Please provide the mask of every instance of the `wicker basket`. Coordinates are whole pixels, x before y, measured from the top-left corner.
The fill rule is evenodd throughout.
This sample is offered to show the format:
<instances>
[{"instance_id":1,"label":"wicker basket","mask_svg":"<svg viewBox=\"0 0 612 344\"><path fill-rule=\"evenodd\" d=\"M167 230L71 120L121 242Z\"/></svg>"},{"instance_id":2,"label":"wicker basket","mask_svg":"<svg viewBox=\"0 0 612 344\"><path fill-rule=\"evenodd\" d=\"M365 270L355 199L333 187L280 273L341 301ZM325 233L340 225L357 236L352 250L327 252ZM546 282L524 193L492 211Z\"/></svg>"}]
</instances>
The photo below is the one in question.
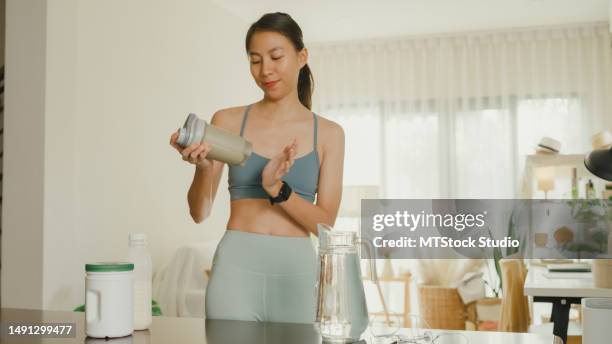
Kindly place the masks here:
<instances>
[{"instance_id":1,"label":"wicker basket","mask_svg":"<svg viewBox=\"0 0 612 344\"><path fill-rule=\"evenodd\" d=\"M451 288L438 286L424 285L418 285L418 291L420 315L432 329L442 329L465 330L467 314L465 305L463 303L456 288Z\"/></svg>"}]
</instances>

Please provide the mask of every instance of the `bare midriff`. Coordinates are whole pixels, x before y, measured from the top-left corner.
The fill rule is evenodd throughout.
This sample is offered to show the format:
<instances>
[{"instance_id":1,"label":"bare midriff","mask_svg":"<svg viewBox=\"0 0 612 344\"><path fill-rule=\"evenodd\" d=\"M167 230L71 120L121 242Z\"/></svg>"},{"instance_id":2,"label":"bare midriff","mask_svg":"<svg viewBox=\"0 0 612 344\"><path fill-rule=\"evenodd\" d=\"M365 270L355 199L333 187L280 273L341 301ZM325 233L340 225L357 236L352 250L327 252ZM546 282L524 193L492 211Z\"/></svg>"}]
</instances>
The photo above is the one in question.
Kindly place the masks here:
<instances>
[{"instance_id":1,"label":"bare midriff","mask_svg":"<svg viewBox=\"0 0 612 344\"><path fill-rule=\"evenodd\" d=\"M242 199L230 201L230 215L226 229L271 235L282 236L307 237L309 234L303 227L294 220L277 204L272 206L268 199Z\"/></svg>"}]
</instances>

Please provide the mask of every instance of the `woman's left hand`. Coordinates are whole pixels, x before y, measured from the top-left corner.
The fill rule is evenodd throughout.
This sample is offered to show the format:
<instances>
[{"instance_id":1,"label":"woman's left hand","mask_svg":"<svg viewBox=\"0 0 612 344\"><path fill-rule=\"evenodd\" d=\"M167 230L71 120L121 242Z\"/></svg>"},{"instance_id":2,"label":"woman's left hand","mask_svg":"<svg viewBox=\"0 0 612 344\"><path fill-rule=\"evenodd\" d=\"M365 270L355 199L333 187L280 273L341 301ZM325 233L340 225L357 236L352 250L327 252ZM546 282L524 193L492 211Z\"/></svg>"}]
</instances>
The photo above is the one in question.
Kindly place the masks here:
<instances>
[{"instance_id":1,"label":"woman's left hand","mask_svg":"<svg viewBox=\"0 0 612 344\"><path fill-rule=\"evenodd\" d=\"M294 162L297 146L297 142L295 138L292 143L284 147L284 149L267 163L262 172L262 187L268 194L274 197L277 195L281 185L281 178L288 173Z\"/></svg>"}]
</instances>

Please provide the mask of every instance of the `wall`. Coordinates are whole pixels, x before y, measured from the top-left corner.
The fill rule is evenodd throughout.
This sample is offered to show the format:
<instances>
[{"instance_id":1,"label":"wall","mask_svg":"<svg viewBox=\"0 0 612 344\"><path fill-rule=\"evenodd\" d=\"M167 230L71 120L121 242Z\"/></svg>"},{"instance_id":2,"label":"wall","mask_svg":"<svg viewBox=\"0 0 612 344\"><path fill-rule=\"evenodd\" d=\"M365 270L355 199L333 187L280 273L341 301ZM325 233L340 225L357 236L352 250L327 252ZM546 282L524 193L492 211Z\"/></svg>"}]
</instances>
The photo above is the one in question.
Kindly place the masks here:
<instances>
[{"instance_id":1,"label":"wall","mask_svg":"<svg viewBox=\"0 0 612 344\"><path fill-rule=\"evenodd\" d=\"M6 24L5 17L5 13L6 0L0 0L0 65L4 67L5 59L5 28ZM4 115L4 87L0 93L2 96L0 104L2 104L2 110L0 110L0 129L2 132L0 135L0 173L2 172L3 152L4 145L3 145ZM0 226L0 245L2 240L2 230ZM0 193L1 195L2 183L2 178L0 178ZM0 248L0 269L1 267L1 246ZM0 276L0 296L1 294L1 274ZM0 213L2 208L0 200ZM1 304L1 298L0 301Z\"/></svg>"},{"instance_id":2,"label":"wall","mask_svg":"<svg viewBox=\"0 0 612 344\"><path fill-rule=\"evenodd\" d=\"M5 39L6 15L5 17L6 11L6 0L0 0L0 65L4 65L5 59Z\"/></svg>"},{"instance_id":3,"label":"wall","mask_svg":"<svg viewBox=\"0 0 612 344\"><path fill-rule=\"evenodd\" d=\"M222 181L212 217L201 224L194 224L188 213L186 194L194 172L168 144L170 134L180 126L189 111L208 119L219 108L256 101L259 92L250 77L242 42L249 24L206 1L190 0L172 1L119 1L67 0L47 2L9 0L8 15L14 18L18 10L31 11L34 5L39 6L40 18L27 17L11 22L7 48L13 58L7 69L22 65L24 71L36 64L43 67L36 80L21 74L6 88L15 90L6 101L11 103L11 136L7 135L7 165L12 169L5 193L7 204L3 219L6 236L3 241L2 306L53 309L71 309L84 301L84 263L92 261L125 259L128 232L136 231L148 233L155 268L166 262L177 248L188 243L219 239L223 232L229 212L226 177ZM20 44L32 49L19 31L35 24L40 24L32 39L40 43L37 62L22 61L27 54L16 49ZM35 121L44 141L32 141L16 134ZM36 95L28 88L16 90L14 84L27 81L40 90ZM39 106L27 112L17 109L25 106L26 101ZM33 254L29 268L20 260ZM37 165L26 169L22 167L27 163ZM32 287L23 293L24 284Z\"/></svg>"},{"instance_id":4,"label":"wall","mask_svg":"<svg viewBox=\"0 0 612 344\"><path fill-rule=\"evenodd\" d=\"M46 2L41 0L13 1L9 0L6 4L6 50L4 138L2 227L2 282L1 295L2 307L16 307L33 308L42 305L43 265L43 201L44 159L45 67Z\"/></svg>"}]
</instances>

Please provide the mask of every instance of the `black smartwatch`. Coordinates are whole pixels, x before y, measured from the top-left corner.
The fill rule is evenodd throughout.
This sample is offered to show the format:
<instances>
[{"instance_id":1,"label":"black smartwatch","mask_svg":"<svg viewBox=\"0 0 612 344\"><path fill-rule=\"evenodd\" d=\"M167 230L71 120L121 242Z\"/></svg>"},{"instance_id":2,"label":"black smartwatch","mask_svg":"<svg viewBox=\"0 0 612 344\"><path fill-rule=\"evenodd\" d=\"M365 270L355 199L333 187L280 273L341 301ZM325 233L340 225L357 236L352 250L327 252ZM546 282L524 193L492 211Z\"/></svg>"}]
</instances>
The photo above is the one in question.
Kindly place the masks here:
<instances>
[{"instance_id":1,"label":"black smartwatch","mask_svg":"<svg viewBox=\"0 0 612 344\"><path fill-rule=\"evenodd\" d=\"M276 203L280 203L286 201L289 197L291 195L292 191L291 187L284 181L282 181L282 185L277 196L273 197L269 196L270 204L273 205Z\"/></svg>"}]
</instances>

